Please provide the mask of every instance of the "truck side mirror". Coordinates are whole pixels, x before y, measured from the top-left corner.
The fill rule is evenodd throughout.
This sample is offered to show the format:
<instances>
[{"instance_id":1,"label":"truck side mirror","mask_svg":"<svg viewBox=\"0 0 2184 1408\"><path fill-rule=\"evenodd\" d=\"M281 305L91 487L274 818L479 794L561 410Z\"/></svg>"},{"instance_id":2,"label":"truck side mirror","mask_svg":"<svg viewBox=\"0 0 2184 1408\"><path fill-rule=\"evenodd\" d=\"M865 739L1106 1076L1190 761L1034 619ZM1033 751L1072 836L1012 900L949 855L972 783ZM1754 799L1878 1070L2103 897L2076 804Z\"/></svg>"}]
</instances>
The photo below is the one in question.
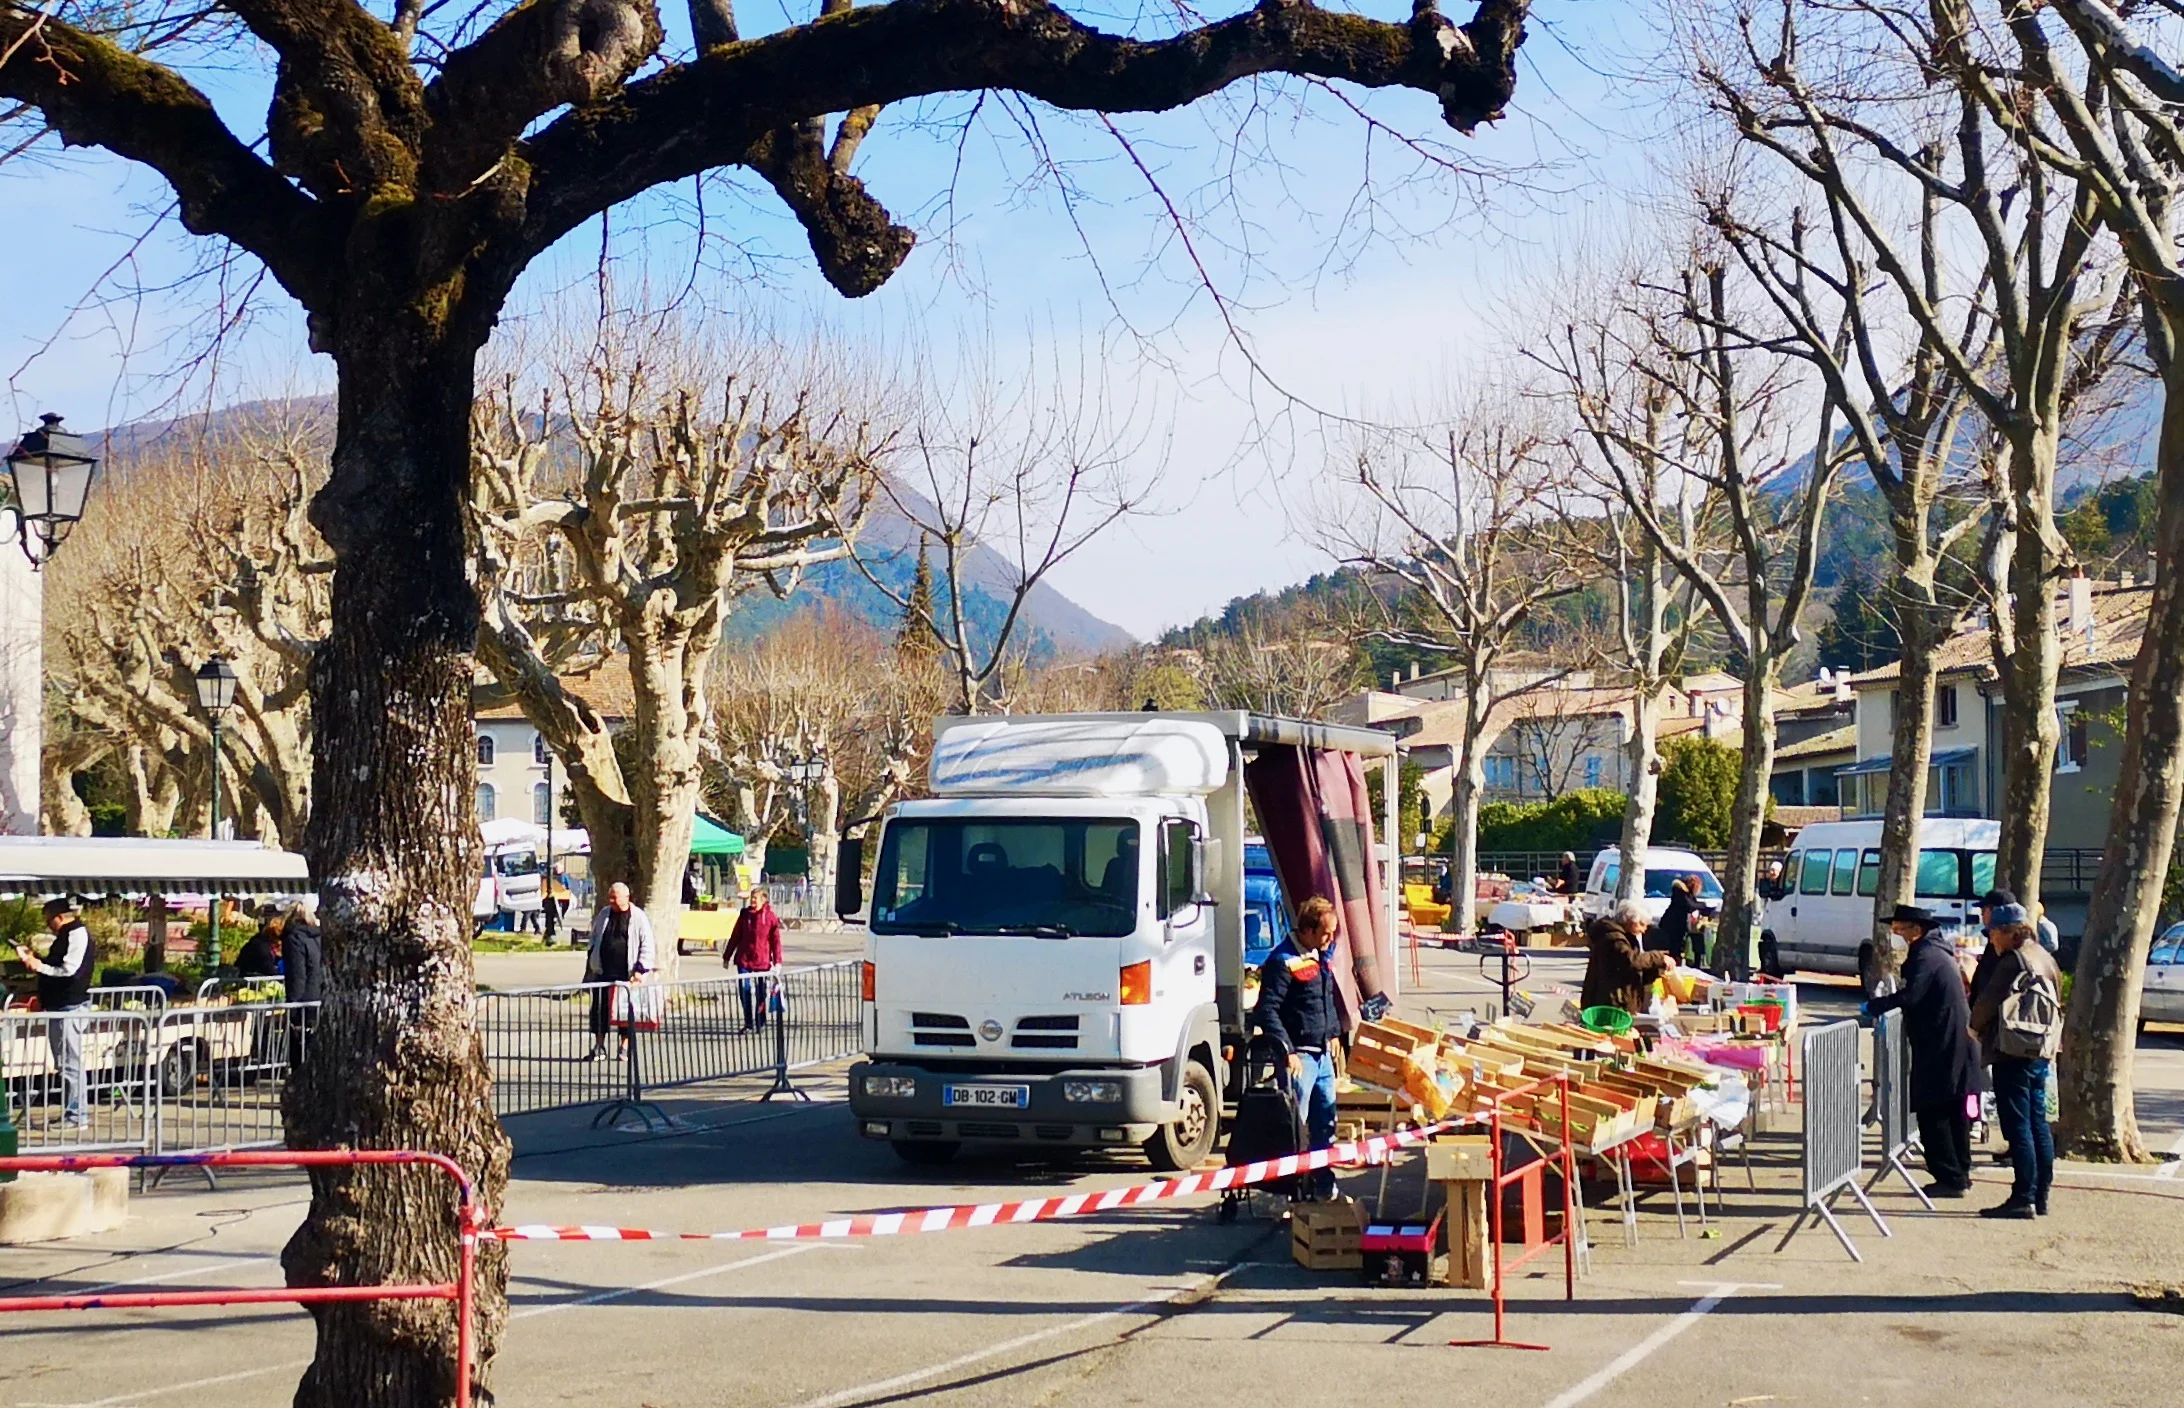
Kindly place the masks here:
<instances>
[{"instance_id":1,"label":"truck side mirror","mask_svg":"<svg viewBox=\"0 0 2184 1408\"><path fill-rule=\"evenodd\" d=\"M865 903L861 884L864 842L861 837L844 837L838 843L834 907L838 917L846 920L861 910Z\"/></svg>"},{"instance_id":2,"label":"truck side mirror","mask_svg":"<svg viewBox=\"0 0 2184 1408\"><path fill-rule=\"evenodd\" d=\"M1209 866L1208 839L1194 829L1189 852L1188 894L1193 905L1214 905L1216 901L1209 891L1207 880Z\"/></svg>"}]
</instances>

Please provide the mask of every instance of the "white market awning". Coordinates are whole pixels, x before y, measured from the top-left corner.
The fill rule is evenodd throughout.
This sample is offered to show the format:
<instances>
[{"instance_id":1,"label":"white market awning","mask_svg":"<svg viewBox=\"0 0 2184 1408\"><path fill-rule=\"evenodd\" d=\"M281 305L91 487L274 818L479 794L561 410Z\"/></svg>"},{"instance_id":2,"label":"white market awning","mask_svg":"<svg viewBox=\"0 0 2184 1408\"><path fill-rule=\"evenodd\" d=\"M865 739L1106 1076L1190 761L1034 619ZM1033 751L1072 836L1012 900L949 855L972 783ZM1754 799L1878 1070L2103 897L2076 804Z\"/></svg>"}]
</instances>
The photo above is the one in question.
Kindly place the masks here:
<instances>
[{"instance_id":1,"label":"white market awning","mask_svg":"<svg viewBox=\"0 0 2184 1408\"><path fill-rule=\"evenodd\" d=\"M98 837L8 837L0 837L0 894L112 893L145 894L302 894L314 888L303 856L256 842Z\"/></svg>"}]
</instances>

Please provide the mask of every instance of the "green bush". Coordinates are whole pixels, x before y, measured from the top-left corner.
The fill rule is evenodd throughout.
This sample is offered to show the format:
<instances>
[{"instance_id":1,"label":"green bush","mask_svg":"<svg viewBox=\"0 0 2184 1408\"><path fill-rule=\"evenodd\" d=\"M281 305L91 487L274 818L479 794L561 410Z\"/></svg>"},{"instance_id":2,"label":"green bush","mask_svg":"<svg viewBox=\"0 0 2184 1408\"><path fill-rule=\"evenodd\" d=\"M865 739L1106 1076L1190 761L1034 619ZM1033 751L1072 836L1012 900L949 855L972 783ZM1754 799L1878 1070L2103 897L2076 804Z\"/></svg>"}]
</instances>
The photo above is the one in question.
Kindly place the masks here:
<instances>
[{"instance_id":1,"label":"green bush","mask_svg":"<svg viewBox=\"0 0 2184 1408\"><path fill-rule=\"evenodd\" d=\"M1659 844L1678 844L1701 850L1726 849L1730 838L1741 757L1740 751L1716 740L1695 736L1672 740L1662 749L1664 764L1660 777L1653 840Z\"/></svg>"},{"instance_id":2,"label":"green bush","mask_svg":"<svg viewBox=\"0 0 2184 1408\"><path fill-rule=\"evenodd\" d=\"M1549 801L1533 803L1487 802L1480 807L1477 850L1481 853L1587 851L1618 836L1626 798L1622 793L1606 789L1580 789ZM1436 853L1446 853L1450 844L1450 823L1444 823L1433 838Z\"/></svg>"}]
</instances>

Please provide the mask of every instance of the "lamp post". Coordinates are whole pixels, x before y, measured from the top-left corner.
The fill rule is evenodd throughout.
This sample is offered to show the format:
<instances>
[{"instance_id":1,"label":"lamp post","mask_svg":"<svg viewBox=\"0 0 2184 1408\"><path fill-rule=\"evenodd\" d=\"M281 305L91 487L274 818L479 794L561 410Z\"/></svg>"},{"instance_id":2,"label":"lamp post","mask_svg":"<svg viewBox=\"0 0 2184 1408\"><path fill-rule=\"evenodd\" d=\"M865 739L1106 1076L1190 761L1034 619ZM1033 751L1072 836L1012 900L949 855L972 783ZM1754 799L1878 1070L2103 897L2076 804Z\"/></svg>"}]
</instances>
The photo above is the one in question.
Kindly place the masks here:
<instances>
[{"instance_id":1,"label":"lamp post","mask_svg":"<svg viewBox=\"0 0 2184 1408\"><path fill-rule=\"evenodd\" d=\"M194 674L197 701L209 720L212 746L210 839L218 840L220 815L221 725L224 714L233 702L238 680L236 673L225 660L215 658L203 664ZM221 964L220 927L221 896L216 893L212 898L209 921L211 969L217 969Z\"/></svg>"},{"instance_id":2,"label":"lamp post","mask_svg":"<svg viewBox=\"0 0 2184 1408\"><path fill-rule=\"evenodd\" d=\"M50 559L76 523L82 519L98 461L83 438L63 429L61 416L49 412L41 417L41 428L25 432L5 459L11 479L20 545L34 570Z\"/></svg>"}]
</instances>

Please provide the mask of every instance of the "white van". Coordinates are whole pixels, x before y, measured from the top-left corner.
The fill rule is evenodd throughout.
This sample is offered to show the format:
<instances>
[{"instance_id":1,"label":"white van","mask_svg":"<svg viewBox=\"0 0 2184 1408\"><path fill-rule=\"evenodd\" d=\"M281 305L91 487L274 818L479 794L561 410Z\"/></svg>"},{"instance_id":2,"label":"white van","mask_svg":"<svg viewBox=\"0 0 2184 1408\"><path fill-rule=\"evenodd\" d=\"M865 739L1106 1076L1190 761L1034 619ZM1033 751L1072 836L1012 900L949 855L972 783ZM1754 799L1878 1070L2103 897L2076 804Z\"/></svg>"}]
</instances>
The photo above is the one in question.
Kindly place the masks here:
<instances>
[{"instance_id":1,"label":"white van","mask_svg":"<svg viewBox=\"0 0 2184 1408\"><path fill-rule=\"evenodd\" d=\"M1641 902L1652 922L1658 923L1669 903L1671 882L1681 879L1698 882L1697 898L1711 907L1718 908L1723 896L1722 886L1707 862L1689 850L1648 847L1645 853L1645 876ZM1614 909L1621 868L1621 851L1618 847L1601 850L1592 863L1579 904L1587 920L1610 913Z\"/></svg>"},{"instance_id":2,"label":"white van","mask_svg":"<svg viewBox=\"0 0 2184 1408\"><path fill-rule=\"evenodd\" d=\"M1857 975L1869 996L1876 974L1872 944L1880 853L1880 819L1815 824L1802 829L1785 863L1779 895L1770 898L1763 918L1763 943L1771 944L1784 973L1794 970ZM1928 817L1921 822L1914 903L1932 911L1946 927L1977 926L1979 896L1993 888L2000 823L1993 820Z\"/></svg>"}]
</instances>

